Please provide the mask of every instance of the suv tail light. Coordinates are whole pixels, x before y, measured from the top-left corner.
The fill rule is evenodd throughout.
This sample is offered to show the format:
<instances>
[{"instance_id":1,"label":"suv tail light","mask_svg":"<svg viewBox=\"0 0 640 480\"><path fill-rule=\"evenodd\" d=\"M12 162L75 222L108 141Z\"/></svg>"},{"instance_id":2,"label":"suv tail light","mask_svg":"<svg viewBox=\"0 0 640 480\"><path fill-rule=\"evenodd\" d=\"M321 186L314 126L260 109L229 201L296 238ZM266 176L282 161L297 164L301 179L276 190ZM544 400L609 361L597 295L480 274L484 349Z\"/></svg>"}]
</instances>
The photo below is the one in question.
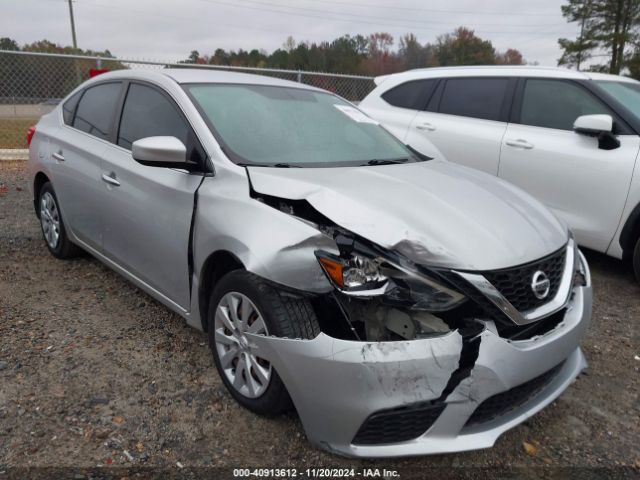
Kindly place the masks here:
<instances>
[{"instance_id":1,"label":"suv tail light","mask_svg":"<svg viewBox=\"0 0 640 480\"><path fill-rule=\"evenodd\" d=\"M26 137L27 145L28 146L30 146L32 139L36 131L36 130L35 126L33 126L28 129Z\"/></svg>"}]
</instances>

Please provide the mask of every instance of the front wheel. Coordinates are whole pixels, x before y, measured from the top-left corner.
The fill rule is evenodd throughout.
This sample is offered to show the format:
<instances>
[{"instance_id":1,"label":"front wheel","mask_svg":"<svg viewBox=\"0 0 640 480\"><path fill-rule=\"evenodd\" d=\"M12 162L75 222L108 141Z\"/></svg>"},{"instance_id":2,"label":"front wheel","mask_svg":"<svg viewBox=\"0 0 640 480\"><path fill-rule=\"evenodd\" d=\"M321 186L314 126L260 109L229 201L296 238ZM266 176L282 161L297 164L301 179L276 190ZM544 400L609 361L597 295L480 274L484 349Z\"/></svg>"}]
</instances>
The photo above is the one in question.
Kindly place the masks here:
<instances>
[{"instance_id":1,"label":"front wheel","mask_svg":"<svg viewBox=\"0 0 640 480\"><path fill-rule=\"evenodd\" d=\"M58 258L63 259L71 258L77 256L81 251L78 247L69 240L56 195L51 182L46 182L40 190L38 203L39 207L39 217L44 240L51 254Z\"/></svg>"},{"instance_id":2,"label":"front wheel","mask_svg":"<svg viewBox=\"0 0 640 480\"><path fill-rule=\"evenodd\" d=\"M291 338L314 338L320 331L316 315L307 299L285 296L261 278L243 270L237 270L226 275L218 282L211 296L208 314L208 326L209 342L217 369L224 384L236 401L253 412L264 415L275 415L291 409L292 404L285 386L270 362L254 352L246 334L272 335Z\"/></svg>"}]
</instances>

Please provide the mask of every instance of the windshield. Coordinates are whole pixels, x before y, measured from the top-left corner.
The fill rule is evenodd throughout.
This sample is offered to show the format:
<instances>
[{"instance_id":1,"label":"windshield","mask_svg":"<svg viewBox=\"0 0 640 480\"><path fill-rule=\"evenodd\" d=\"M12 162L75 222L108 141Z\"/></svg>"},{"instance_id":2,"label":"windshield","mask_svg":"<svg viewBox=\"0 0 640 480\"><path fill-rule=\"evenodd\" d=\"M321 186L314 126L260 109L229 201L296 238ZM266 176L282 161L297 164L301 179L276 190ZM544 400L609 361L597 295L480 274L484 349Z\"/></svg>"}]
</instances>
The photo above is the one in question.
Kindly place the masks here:
<instances>
[{"instance_id":1,"label":"windshield","mask_svg":"<svg viewBox=\"0 0 640 480\"><path fill-rule=\"evenodd\" d=\"M636 117L640 118L640 83L609 81L596 81L596 83L619 102L629 109Z\"/></svg>"},{"instance_id":2,"label":"windshield","mask_svg":"<svg viewBox=\"0 0 640 480\"><path fill-rule=\"evenodd\" d=\"M417 156L374 121L346 102L331 94L296 88L272 86L229 84L194 84L184 86L203 115L226 153L234 163L245 165L284 167L319 167L400 163L420 160Z\"/></svg>"}]
</instances>

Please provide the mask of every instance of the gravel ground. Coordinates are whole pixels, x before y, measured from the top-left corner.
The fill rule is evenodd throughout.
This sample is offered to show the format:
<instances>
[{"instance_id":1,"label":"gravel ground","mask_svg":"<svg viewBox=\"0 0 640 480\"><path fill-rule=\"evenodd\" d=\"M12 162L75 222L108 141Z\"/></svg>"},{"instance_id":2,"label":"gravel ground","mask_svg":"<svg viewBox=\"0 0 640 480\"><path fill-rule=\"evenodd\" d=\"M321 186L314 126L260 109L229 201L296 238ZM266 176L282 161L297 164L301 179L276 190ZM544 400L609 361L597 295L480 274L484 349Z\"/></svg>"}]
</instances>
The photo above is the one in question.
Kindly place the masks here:
<instances>
[{"instance_id":1,"label":"gravel ground","mask_svg":"<svg viewBox=\"0 0 640 480\"><path fill-rule=\"evenodd\" d=\"M618 261L588 251L595 292L594 319L582 347L591 366L557 401L522 425L504 434L492 449L466 453L392 460L354 461L319 451L308 443L295 413L273 419L260 418L236 405L224 389L213 365L204 334L185 326L183 320L89 256L70 261L57 261L46 250L33 209L27 183L26 162L0 162L0 477L21 472L34 476L45 467L65 467L59 475L102 475L86 470L102 465L117 478L136 472L190 473L196 476L232 470L201 469L197 467L294 467L300 470L313 467L387 468L397 470L402 477L438 472L434 478L463 474L480 478L502 474L507 478L565 478L571 474L636 477L640 471L640 404L638 322L640 315L640 287L634 283L631 273Z\"/></svg>"}]
</instances>

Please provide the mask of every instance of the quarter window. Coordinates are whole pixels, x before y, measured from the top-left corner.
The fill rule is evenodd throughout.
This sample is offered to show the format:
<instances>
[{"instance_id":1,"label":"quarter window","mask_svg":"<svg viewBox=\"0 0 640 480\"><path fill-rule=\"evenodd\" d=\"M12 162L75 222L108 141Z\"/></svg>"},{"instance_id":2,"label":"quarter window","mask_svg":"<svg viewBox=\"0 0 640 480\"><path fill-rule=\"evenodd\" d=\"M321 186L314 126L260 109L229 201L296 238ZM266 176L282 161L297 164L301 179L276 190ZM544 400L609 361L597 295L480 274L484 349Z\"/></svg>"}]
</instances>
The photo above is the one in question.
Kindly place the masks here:
<instances>
[{"instance_id":1,"label":"quarter window","mask_svg":"<svg viewBox=\"0 0 640 480\"><path fill-rule=\"evenodd\" d=\"M91 87L86 90L78 105L73 123L73 127L104 140L109 140L114 115L116 108L121 86L121 82L112 82Z\"/></svg>"},{"instance_id":2,"label":"quarter window","mask_svg":"<svg viewBox=\"0 0 640 480\"><path fill-rule=\"evenodd\" d=\"M385 101L393 106L416 110L422 110L431 95L437 83L437 79L429 79L425 80L410 81L399 85L382 94L382 97Z\"/></svg>"},{"instance_id":3,"label":"quarter window","mask_svg":"<svg viewBox=\"0 0 640 480\"><path fill-rule=\"evenodd\" d=\"M439 108L440 113L490 120L499 120L508 83L508 79L504 78L454 78L446 81Z\"/></svg>"},{"instance_id":4,"label":"quarter window","mask_svg":"<svg viewBox=\"0 0 640 480\"><path fill-rule=\"evenodd\" d=\"M63 119L65 124L69 125L73 125L73 118L76 107L80 98L82 94L82 91L79 91L66 101L63 105Z\"/></svg>"},{"instance_id":5,"label":"quarter window","mask_svg":"<svg viewBox=\"0 0 640 480\"><path fill-rule=\"evenodd\" d=\"M580 115L597 114L612 114L609 110L598 100L582 87L573 83L566 81L539 79L528 79L526 82L521 106L520 123L526 125L565 130L572 130L575 121Z\"/></svg>"}]
</instances>

